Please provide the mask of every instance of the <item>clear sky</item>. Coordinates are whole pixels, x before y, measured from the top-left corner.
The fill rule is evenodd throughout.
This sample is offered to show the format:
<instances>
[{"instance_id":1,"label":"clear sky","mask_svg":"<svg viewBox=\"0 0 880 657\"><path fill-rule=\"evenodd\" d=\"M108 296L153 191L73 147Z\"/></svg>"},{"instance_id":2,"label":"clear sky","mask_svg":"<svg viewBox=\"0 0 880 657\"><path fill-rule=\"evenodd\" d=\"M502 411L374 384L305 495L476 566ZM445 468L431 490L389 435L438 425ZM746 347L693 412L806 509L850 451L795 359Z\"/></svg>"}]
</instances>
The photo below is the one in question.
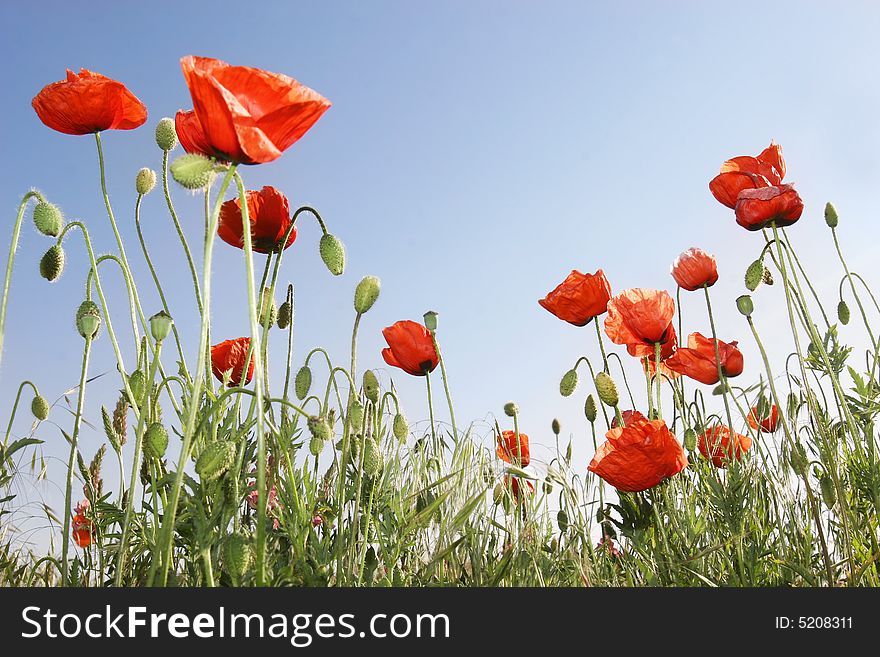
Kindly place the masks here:
<instances>
[{"instance_id":1,"label":"clear sky","mask_svg":"<svg viewBox=\"0 0 880 657\"><path fill-rule=\"evenodd\" d=\"M345 365L353 315L351 296L358 279L369 273L382 278L382 296L361 324L360 367L378 367L386 384L392 376L412 421L427 418L423 381L384 367L380 328L436 309L459 422L478 421L476 431L490 444L488 421L511 399L522 408L521 429L532 436L538 468L549 459L553 416L575 441L575 456L584 471L592 453L582 412L584 386L568 400L558 396L558 379L583 352L596 358L595 334L555 319L535 303L572 269L606 271L615 292L631 287L675 288L668 267L678 252L696 245L716 254L722 279L713 290L721 339L740 339L747 362L741 383L756 381L762 370L747 327L732 301L744 291L741 275L760 250L761 238L736 226L732 212L714 201L706 186L725 158L759 153L773 138L784 146L789 174L807 204L804 216L790 233L808 270L833 311L839 270L821 214L826 199L838 205L844 245L853 267L875 282L880 96L876 36L880 31L880 6L867 2L616 3L476 1L414 2L174 2L10 3L0 4L0 58L5 64L1 111L4 156L0 162L0 205L8 216L0 243L7 245L19 198L34 185L70 217L86 220L102 253L116 249L101 199L94 139L58 134L39 123L29 101L46 84L63 78L65 68L88 68L124 82L149 107L149 122L137 131L104 133L110 191L147 316L160 307L137 243L133 220L135 172L162 163L152 135L157 120L191 104L178 62L186 54L210 56L291 75L325 95L334 105L310 132L277 162L242 170L248 187L275 185L296 204L316 206L349 248L346 275L333 279L318 259L318 226L305 222L283 265L282 280L296 284L295 367L312 346L323 345ZM82 297L87 261L78 235L68 240L68 270L52 286L39 277L36 263L51 242L26 226L17 256L0 382L0 407L4 425L19 381L30 377L51 401L77 383L82 342L73 329L73 314ZM197 317L183 257L160 193L144 199L142 223L173 312L195 362ZM247 334L243 253L219 242L215 252L214 335L219 339ZM116 398L115 362L106 333L95 349L91 373L112 373L88 387L88 421L100 427L100 404L112 407ZM755 294L756 319L780 364L791 345L780 338L786 317L779 285ZM202 227L201 203L178 188L173 193L193 246ZM110 268L102 270L117 330L124 334L127 313L119 276ZM685 299L685 332L709 330L701 298ZM48 456L65 455L64 438L49 422L38 430ZM85 427L82 452L89 459L104 435ZM277 385L284 355L277 335L271 368ZM68 431L73 419L60 403L50 417ZM25 435L31 427L27 407L13 426L13 435ZM854 344L863 338L855 321L842 334ZM50 479L61 482L64 464L51 462ZM437 398L438 415L445 420L442 396Z\"/></svg>"}]
</instances>

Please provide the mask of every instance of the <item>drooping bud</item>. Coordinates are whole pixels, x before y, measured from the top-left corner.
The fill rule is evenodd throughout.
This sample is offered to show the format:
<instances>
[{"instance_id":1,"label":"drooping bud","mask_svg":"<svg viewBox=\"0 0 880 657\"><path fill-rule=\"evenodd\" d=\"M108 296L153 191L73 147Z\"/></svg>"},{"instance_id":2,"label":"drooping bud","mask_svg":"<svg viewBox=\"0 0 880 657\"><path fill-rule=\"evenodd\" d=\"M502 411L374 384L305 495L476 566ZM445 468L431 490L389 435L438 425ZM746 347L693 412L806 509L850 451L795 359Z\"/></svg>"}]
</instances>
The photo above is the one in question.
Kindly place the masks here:
<instances>
[{"instance_id":1,"label":"drooping bud","mask_svg":"<svg viewBox=\"0 0 880 657\"><path fill-rule=\"evenodd\" d=\"M349 412L349 420L350 426L355 432L359 431L363 423L364 417L364 408L362 403L357 399L353 399Z\"/></svg>"},{"instance_id":2,"label":"drooping bud","mask_svg":"<svg viewBox=\"0 0 880 657\"><path fill-rule=\"evenodd\" d=\"M766 269L762 259L758 259L751 263L747 269L744 278L746 288L750 291L755 291L762 281L764 276L765 269Z\"/></svg>"},{"instance_id":3,"label":"drooping bud","mask_svg":"<svg viewBox=\"0 0 880 657\"><path fill-rule=\"evenodd\" d=\"M161 342L169 336L173 322L173 318L163 310L155 314L149 319L152 338L157 342Z\"/></svg>"},{"instance_id":4,"label":"drooping bud","mask_svg":"<svg viewBox=\"0 0 880 657\"><path fill-rule=\"evenodd\" d=\"M236 454L236 446L231 442L223 440L211 443L202 451L197 460L195 466L195 470L203 482L212 481L222 476L233 464Z\"/></svg>"},{"instance_id":5,"label":"drooping bud","mask_svg":"<svg viewBox=\"0 0 880 657\"><path fill-rule=\"evenodd\" d=\"M307 422L309 430L312 436L324 442L331 440L333 436L333 432L332 428L323 416L310 416Z\"/></svg>"},{"instance_id":6,"label":"drooping bud","mask_svg":"<svg viewBox=\"0 0 880 657\"><path fill-rule=\"evenodd\" d=\"M160 149L167 152L173 150L177 144L177 137L174 119L166 117L160 120L157 125L155 132L155 140Z\"/></svg>"},{"instance_id":7,"label":"drooping bud","mask_svg":"<svg viewBox=\"0 0 880 657\"><path fill-rule=\"evenodd\" d=\"M692 428L687 428L684 434L684 446L688 451L693 452L697 447L697 436L696 431Z\"/></svg>"},{"instance_id":8,"label":"drooping bud","mask_svg":"<svg viewBox=\"0 0 880 657\"><path fill-rule=\"evenodd\" d=\"M559 385L560 394L564 397L570 396L576 389L578 382L578 377L576 369L569 369L563 376Z\"/></svg>"},{"instance_id":9,"label":"drooping bud","mask_svg":"<svg viewBox=\"0 0 880 657\"><path fill-rule=\"evenodd\" d=\"M515 417L519 414L519 409L518 405L514 402L507 402L504 406L504 413L509 417Z\"/></svg>"},{"instance_id":10,"label":"drooping bud","mask_svg":"<svg viewBox=\"0 0 880 657\"><path fill-rule=\"evenodd\" d=\"M825 219L826 223L830 228L834 228L838 226L839 220L838 215L835 207L831 202L827 202L825 207L824 214Z\"/></svg>"},{"instance_id":11,"label":"drooping bud","mask_svg":"<svg viewBox=\"0 0 880 657\"><path fill-rule=\"evenodd\" d=\"M320 239L319 248L320 254L323 261L331 273L336 276L341 275L344 271L346 258L344 245L337 237L329 233L325 233Z\"/></svg>"},{"instance_id":12,"label":"drooping bud","mask_svg":"<svg viewBox=\"0 0 880 657\"><path fill-rule=\"evenodd\" d=\"M143 447L145 456L152 458L162 458L167 450L169 440L167 431L163 425L159 422L155 422L150 424L146 431Z\"/></svg>"},{"instance_id":13,"label":"drooping bud","mask_svg":"<svg viewBox=\"0 0 880 657\"><path fill-rule=\"evenodd\" d=\"M364 393L369 400L374 404L378 404L379 401L380 387L378 379L374 371L370 370L366 370L363 375L362 382Z\"/></svg>"},{"instance_id":14,"label":"drooping bud","mask_svg":"<svg viewBox=\"0 0 880 657\"><path fill-rule=\"evenodd\" d=\"M260 305L261 311L259 317L260 326L266 326L268 321L269 328L275 324L278 314L278 310L273 296L271 288L264 288L262 293Z\"/></svg>"},{"instance_id":15,"label":"drooping bud","mask_svg":"<svg viewBox=\"0 0 880 657\"><path fill-rule=\"evenodd\" d=\"M379 475L384 465L384 460L382 452L376 440L372 436L368 436L364 442L363 467L364 475L371 478Z\"/></svg>"},{"instance_id":16,"label":"drooping bud","mask_svg":"<svg viewBox=\"0 0 880 657\"><path fill-rule=\"evenodd\" d=\"M147 195L153 190L156 184L156 173L152 170L146 167L139 170L136 176L135 184L136 192L140 195Z\"/></svg>"},{"instance_id":17,"label":"drooping bud","mask_svg":"<svg viewBox=\"0 0 880 657\"><path fill-rule=\"evenodd\" d=\"M833 480L827 473L819 479L821 494L825 505L830 509L835 505L837 497Z\"/></svg>"},{"instance_id":18,"label":"drooping bud","mask_svg":"<svg viewBox=\"0 0 880 657\"><path fill-rule=\"evenodd\" d=\"M42 395L38 394L33 398L31 405L31 411L35 418L41 421L46 420L49 414L50 407L48 402Z\"/></svg>"},{"instance_id":19,"label":"drooping bud","mask_svg":"<svg viewBox=\"0 0 880 657\"><path fill-rule=\"evenodd\" d=\"M357 284L354 296L354 308L358 314L363 314L369 311L379 297L380 289L380 279L374 276L366 276Z\"/></svg>"},{"instance_id":20,"label":"drooping bud","mask_svg":"<svg viewBox=\"0 0 880 657\"><path fill-rule=\"evenodd\" d=\"M316 436L311 436L309 444L309 450L312 455L316 457L320 455L323 450L324 446L324 441Z\"/></svg>"},{"instance_id":21,"label":"drooping bud","mask_svg":"<svg viewBox=\"0 0 880 657\"><path fill-rule=\"evenodd\" d=\"M60 234L63 226L63 216L61 210L56 205L41 201L34 206L33 219L34 223L38 231L47 236L56 237Z\"/></svg>"},{"instance_id":22,"label":"drooping bud","mask_svg":"<svg viewBox=\"0 0 880 657\"><path fill-rule=\"evenodd\" d=\"M175 181L183 187L190 190L201 190L210 183L214 170L214 164L207 158L198 154L185 154L176 159L170 166L171 174Z\"/></svg>"},{"instance_id":23,"label":"drooping bud","mask_svg":"<svg viewBox=\"0 0 880 657\"><path fill-rule=\"evenodd\" d=\"M605 372L599 372L596 376L595 381L596 389L600 400L605 404L611 407L617 407L619 400L619 395L615 384L612 378Z\"/></svg>"},{"instance_id":24,"label":"drooping bud","mask_svg":"<svg viewBox=\"0 0 880 657\"><path fill-rule=\"evenodd\" d=\"M838 318L842 325L846 325L850 322L850 311L848 306L844 300L841 300L838 305L837 310Z\"/></svg>"},{"instance_id":25,"label":"drooping bud","mask_svg":"<svg viewBox=\"0 0 880 657\"><path fill-rule=\"evenodd\" d=\"M65 253L61 245L55 244L47 250L40 260L39 269L41 276L50 282L57 280L63 272L65 261Z\"/></svg>"},{"instance_id":26,"label":"drooping bud","mask_svg":"<svg viewBox=\"0 0 880 657\"><path fill-rule=\"evenodd\" d=\"M308 394L312 381L312 374L310 368L304 364L296 374L294 385L296 397L300 400L304 400Z\"/></svg>"},{"instance_id":27,"label":"drooping bud","mask_svg":"<svg viewBox=\"0 0 880 657\"><path fill-rule=\"evenodd\" d=\"M559 436L561 429L560 421L556 418L554 418L551 423L551 428L553 432L556 436Z\"/></svg>"},{"instance_id":28,"label":"drooping bud","mask_svg":"<svg viewBox=\"0 0 880 657\"><path fill-rule=\"evenodd\" d=\"M591 394L586 397L584 411L586 417L590 423L594 423L596 419L597 415L597 408L596 403L594 398Z\"/></svg>"},{"instance_id":29,"label":"drooping bud","mask_svg":"<svg viewBox=\"0 0 880 657\"><path fill-rule=\"evenodd\" d=\"M423 316L425 326L428 330L432 332L437 330L438 322L438 313L434 311L426 311Z\"/></svg>"},{"instance_id":30,"label":"drooping bud","mask_svg":"<svg viewBox=\"0 0 880 657\"><path fill-rule=\"evenodd\" d=\"M86 300L81 303L77 310L75 318L75 322L77 330L84 339L96 338L101 324L100 312L98 307L92 300Z\"/></svg>"},{"instance_id":31,"label":"drooping bud","mask_svg":"<svg viewBox=\"0 0 880 657\"><path fill-rule=\"evenodd\" d=\"M752 313L754 309L753 303L752 299L750 295L742 295L736 299L736 304L739 311L743 316L749 317Z\"/></svg>"},{"instance_id":32,"label":"drooping bud","mask_svg":"<svg viewBox=\"0 0 880 657\"><path fill-rule=\"evenodd\" d=\"M405 441L408 435L408 424L406 418L402 413L398 412L393 419L393 425L392 427L394 436L401 442Z\"/></svg>"},{"instance_id":33,"label":"drooping bud","mask_svg":"<svg viewBox=\"0 0 880 657\"><path fill-rule=\"evenodd\" d=\"M569 526L569 521L567 513L561 508L557 513L557 525L561 533L565 533Z\"/></svg>"},{"instance_id":34,"label":"drooping bud","mask_svg":"<svg viewBox=\"0 0 880 657\"><path fill-rule=\"evenodd\" d=\"M277 327L285 331L290 324L292 317L292 308L290 302L284 301L278 309L277 314Z\"/></svg>"}]
</instances>

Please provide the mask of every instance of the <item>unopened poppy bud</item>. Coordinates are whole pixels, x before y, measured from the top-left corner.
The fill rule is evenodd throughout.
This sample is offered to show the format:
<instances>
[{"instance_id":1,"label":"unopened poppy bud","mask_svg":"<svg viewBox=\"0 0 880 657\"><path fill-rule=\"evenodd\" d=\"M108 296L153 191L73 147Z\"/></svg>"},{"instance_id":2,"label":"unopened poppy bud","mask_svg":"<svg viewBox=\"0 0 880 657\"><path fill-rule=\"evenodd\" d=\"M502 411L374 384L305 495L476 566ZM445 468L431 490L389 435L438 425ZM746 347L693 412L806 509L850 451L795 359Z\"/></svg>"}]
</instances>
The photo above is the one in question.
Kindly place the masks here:
<instances>
[{"instance_id":1,"label":"unopened poppy bud","mask_svg":"<svg viewBox=\"0 0 880 657\"><path fill-rule=\"evenodd\" d=\"M324 442L332 439L333 435L332 428L323 416L310 416L307 423L309 430L312 436Z\"/></svg>"},{"instance_id":2,"label":"unopened poppy bud","mask_svg":"<svg viewBox=\"0 0 880 657\"><path fill-rule=\"evenodd\" d=\"M156 173L151 169L144 167L137 172L135 184L136 192L140 195L145 195L150 193L156 185Z\"/></svg>"},{"instance_id":3,"label":"unopened poppy bud","mask_svg":"<svg viewBox=\"0 0 880 657\"><path fill-rule=\"evenodd\" d=\"M214 170L214 164L207 158L201 155L192 153L179 156L170 166L171 174L175 181L183 187L190 190L201 190L210 183Z\"/></svg>"},{"instance_id":4,"label":"unopened poppy bud","mask_svg":"<svg viewBox=\"0 0 880 657\"><path fill-rule=\"evenodd\" d=\"M597 415L597 408L596 403L594 398L591 393L586 399L584 409L585 415L590 423L594 423L596 419Z\"/></svg>"},{"instance_id":5,"label":"unopened poppy bud","mask_svg":"<svg viewBox=\"0 0 880 657\"><path fill-rule=\"evenodd\" d=\"M826 223L830 228L834 228L838 226L839 220L838 215L836 209L831 202L827 202L825 207L824 214L825 219Z\"/></svg>"},{"instance_id":6,"label":"unopened poppy bud","mask_svg":"<svg viewBox=\"0 0 880 657\"><path fill-rule=\"evenodd\" d=\"M746 288L750 291L755 291L764 278L765 266L762 259L758 259L751 263L747 269L744 278Z\"/></svg>"},{"instance_id":7,"label":"unopened poppy bud","mask_svg":"<svg viewBox=\"0 0 880 657\"><path fill-rule=\"evenodd\" d=\"M691 452L695 450L697 446L697 436L696 431L692 428L687 428L684 434L684 446L687 450Z\"/></svg>"},{"instance_id":8,"label":"unopened poppy bud","mask_svg":"<svg viewBox=\"0 0 880 657\"><path fill-rule=\"evenodd\" d=\"M571 369L565 373L562 378L559 385L560 394L565 397L570 396L576 388L578 383L578 377L576 369Z\"/></svg>"},{"instance_id":9,"label":"unopened poppy bud","mask_svg":"<svg viewBox=\"0 0 880 657\"><path fill-rule=\"evenodd\" d=\"M41 201L34 206L33 220L36 227L42 234L53 237L57 237L60 233L63 226L63 216L61 210L56 205Z\"/></svg>"},{"instance_id":10,"label":"unopened poppy bud","mask_svg":"<svg viewBox=\"0 0 880 657\"><path fill-rule=\"evenodd\" d=\"M87 300L80 304L77 310L75 318L76 329L83 338L95 338L101 325L100 312L97 305L93 301Z\"/></svg>"},{"instance_id":11,"label":"unopened poppy bud","mask_svg":"<svg viewBox=\"0 0 880 657\"><path fill-rule=\"evenodd\" d=\"M384 459L380 448L376 440L371 436L366 438L364 443L363 466L363 471L364 475L371 478L379 475L384 465Z\"/></svg>"},{"instance_id":12,"label":"unopened poppy bud","mask_svg":"<svg viewBox=\"0 0 880 657\"><path fill-rule=\"evenodd\" d=\"M169 336L173 322L173 318L163 310L150 317L150 323L151 335L156 342L161 342Z\"/></svg>"},{"instance_id":13,"label":"unopened poppy bud","mask_svg":"<svg viewBox=\"0 0 880 657\"><path fill-rule=\"evenodd\" d=\"M551 428L554 434L557 436L559 435L561 431L561 427L560 422L557 418L554 418L551 423Z\"/></svg>"},{"instance_id":14,"label":"unopened poppy bud","mask_svg":"<svg viewBox=\"0 0 880 657\"><path fill-rule=\"evenodd\" d=\"M357 284L354 296L354 308L358 314L363 314L369 311L379 297L380 289L380 279L374 276L366 276Z\"/></svg>"},{"instance_id":15,"label":"unopened poppy bud","mask_svg":"<svg viewBox=\"0 0 880 657\"><path fill-rule=\"evenodd\" d=\"M846 325L850 322L850 311L848 306L845 301L841 300L838 305L837 310L838 318L841 324Z\"/></svg>"},{"instance_id":16,"label":"unopened poppy bud","mask_svg":"<svg viewBox=\"0 0 880 657\"><path fill-rule=\"evenodd\" d=\"M405 441L408 435L408 424L404 415L398 412L393 419L393 434L401 442Z\"/></svg>"},{"instance_id":17,"label":"unopened poppy bud","mask_svg":"<svg viewBox=\"0 0 880 657\"><path fill-rule=\"evenodd\" d=\"M825 505L830 509L836 504L836 492L833 480L829 475L825 474L819 479L821 494Z\"/></svg>"},{"instance_id":18,"label":"unopened poppy bud","mask_svg":"<svg viewBox=\"0 0 880 657\"><path fill-rule=\"evenodd\" d=\"M139 369L133 372L128 378L128 384L134 399L129 401L134 405L139 405L143 398L146 386L146 375Z\"/></svg>"},{"instance_id":19,"label":"unopened poppy bud","mask_svg":"<svg viewBox=\"0 0 880 657\"><path fill-rule=\"evenodd\" d=\"M57 280L63 272L65 261L65 253L61 245L56 244L49 248L42 257L39 264L39 269L41 276L50 282Z\"/></svg>"},{"instance_id":20,"label":"unopened poppy bud","mask_svg":"<svg viewBox=\"0 0 880 657\"><path fill-rule=\"evenodd\" d=\"M169 440L167 431L163 425L157 421L148 426L144 439L144 453L147 457L156 458L162 458L167 450Z\"/></svg>"},{"instance_id":21,"label":"unopened poppy bud","mask_svg":"<svg viewBox=\"0 0 880 657\"><path fill-rule=\"evenodd\" d=\"M160 149L167 152L173 150L177 144L178 139L177 137L174 119L166 117L160 120L157 125L155 132L155 140Z\"/></svg>"},{"instance_id":22,"label":"unopened poppy bud","mask_svg":"<svg viewBox=\"0 0 880 657\"><path fill-rule=\"evenodd\" d=\"M292 308L290 302L284 301L278 309L277 316L277 326L283 330L289 326L292 318Z\"/></svg>"},{"instance_id":23,"label":"unopened poppy bud","mask_svg":"<svg viewBox=\"0 0 880 657\"><path fill-rule=\"evenodd\" d=\"M239 533L235 533L227 536L223 543L223 564L224 568L229 575L235 578L239 579L246 574L253 560L254 553L249 541L246 537Z\"/></svg>"},{"instance_id":24,"label":"unopened poppy bud","mask_svg":"<svg viewBox=\"0 0 880 657\"><path fill-rule=\"evenodd\" d=\"M47 400L42 395L38 394L33 398L31 405L31 411L35 418L41 421L46 420L48 417L50 408Z\"/></svg>"},{"instance_id":25,"label":"unopened poppy bud","mask_svg":"<svg viewBox=\"0 0 880 657\"><path fill-rule=\"evenodd\" d=\"M739 311L743 316L749 317L752 313L754 309L753 302L751 296L747 295L742 295L736 299L736 304Z\"/></svg>"},{"instance_id":26,"label":"unopened poppy bud","mask_svg":"<svg viewBox=\"0 0 880 657\"><path fill-rule=\"evenodd\" d=\"M236 446L231 442L223 440L209 444L201 453L198 458L195 465L195 470L203 482L212 481L220 477L229 470L233 463L236 455Z\"/></svg>"},{"instance_id":27,"label":"unopened poppy bud","mask_svg":"<svg viewBox=\"0 0 880 657\"><path fill-rule=\"evenodd\" d=\"M336 276L340 275L344 272L346 256L343 243L335 236L329 233L325 233L320 239L319 248L320 254L323 261L331 273Z\"/></svg>"},{"instance_id":28,"label":"unopened poppy bud","mask_svg":"<svg viewBox=\"0 0 880 657\"><path fill-rule=\"evenodd\" d=\"M556 520L557 518L557 525L561 533L565 533L569 526L569 521L567 513L561 508L557 513Z\"/></svg>"},{"instance_id":29,"label":"unopened poppy bud","mask_svg":"<svg viewBox=\"0 0 880 657\"><path fill-rule=\"evenodd\" d=\"M261 299L261 312L259 318L259 322L261 326L267 326L267 322L269 327L275 324L277 318L278 312L274 297L273 298L271 288L264 288Z\"/></svg>"},{"instance_id":30,"label":"unopened poppy bud","mask_svg":"<svg viewBox=\"0 0 880 657\"><path fill-rule=\"evenodd\" d=\"M605 372L599 372L595 379L596 390L600 400L607 405L611 407L617 407L619 400L619 395L615 384L612 378Z\"/></svg>"},{"instance_id":31,"label":"unopened poppy bud","mask_svg":"<svg viewBox=\"0 0 880 657\"><path fill-rule=\"evenodd\" d=\"M296 397L300 400L304 400L308 394L312 381L312 374L310 368L304 364L296 374L294 385Z\"/></svg>"},{"instance_id":32,"label":"unopened poppy bud","mask_svg":"<svg viewBox=\"0 0 880 657\"><path fill-rule=\"evenodd\" d=\"M437 330L438 322L437 323L438 313L434 311L427 311L423 317L425 326L428 330L432 332Z\"/></svg>"},{"instance_id":33,"label":"unopened poppy bud","mask_svg":"<svg viewBox=\"0 0 880 657\"><path fill-rule=\"evenodd\" d=\"M496 505L500 504L504 498L505 492L503 485L499 483L494 486L493 492L493 503Z\"/></svg>"},{"instance_id":34,"label":"unopened poppy bud","mask_svg":"<svg viewBox=\"0 0 880 657\"><path fill-rule=\"evenodd\" d=\"M519 414L519 409L518 405L514 402L507 402L504 406L504 412L507 416L511 417L515 417Z\"/></svg>"},{"instance_id":35,"label":"unopened poppy bud","mask_svg":"<svg viewBox=\"0 0 880 657\"><path fill-rule=\"evenodd\" d=\"M349 422L351 427L355 430L359 430L363 423L364 417L364 407L358 399L354 399L352 403L349 412Z\"/></svg>"},{"instance_id":36,"label":"unopened poppy bud","mask_svg":"<svg viewBox=\"0 0 880 657\"><path fill-rule=\"evenodd\" d=\"M796 443L793 448L790 455L790 464L794 472L800 476L804 476L807 470L809 463L805 448L800 443Z\"/></svg>"},{"instance_id":37,"label":"unopened poppy bud","mask_svg":"<svg viewBox=\"0 0 880 657\"><path fill-rule=\"evenodd\" d=\"M378 404L380 388L378 379L375 373L371 370L365 370L362 381L364 393L369 400L374 404Z\"/></svg>"},{"instance_id":38,"label":"unopened poppy bud","mask_svg":"<svg viewBox=\"0 0 880 657\"><path fill-rule=\"evenodd\" d=\"M312 456L319 456L323 450L324 446L324 441L316 436L312 436L309 443L309 450Z\"/></svg>"}]
</instances>

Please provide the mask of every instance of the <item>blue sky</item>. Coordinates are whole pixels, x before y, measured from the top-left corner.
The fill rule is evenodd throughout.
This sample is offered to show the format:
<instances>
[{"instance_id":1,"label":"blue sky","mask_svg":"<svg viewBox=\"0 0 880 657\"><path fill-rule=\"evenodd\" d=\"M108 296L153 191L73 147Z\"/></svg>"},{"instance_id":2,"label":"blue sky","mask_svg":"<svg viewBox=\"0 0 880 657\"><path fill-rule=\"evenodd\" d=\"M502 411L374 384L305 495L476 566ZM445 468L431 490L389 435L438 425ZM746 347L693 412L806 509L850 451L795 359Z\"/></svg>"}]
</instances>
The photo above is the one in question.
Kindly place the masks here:
<instances>
[{"instance_id":1,"label":"blue sky","mask_svg":"<svg viewBox=\"0 0 880 657\"><path fill-rule=\"evenodd\" d=\"M6 208L7 246L17 201L33 185L72 217L86 220L100 252L115 248L101 200L94 140L55 133L38 122L29 102L42 86L64 77L64 68L88 68L122 81L147 104L151 117L140 130L104 134L111 197L132 261L146 315L161 307L139 250L133 223L134 175L141 166L160 167L161 156L152 139L156 121L191 105L178 63L190 53L286 73L319 91L335 103L315 127L277 162L242 171L249 188L274 184L296 204L314 205L349 248L346 275L333 279L318 260L318 227L306 222L285 260L281 278L297 286L296 367L310 347L324 345L341 364L347 362L354 285L367 273L382 278L382 296L361 324L360 367L378 367L386 384L392 376L412 421L427 418L423 382L383 366L381 327L436 309L460 424L474 420L488 445L488 421L511 398L522 407L521 429L532 436L537 456L549 457L551 419L559 416L584 470L592 453L582 413L584 386L569 400L558 396L558 379L582 353L596 357L595 333L560 322L535 303L572 269L606 271L615 292L631 287L674 289L668 266L680 251L697 245L717 255L721 279L713 291L721 339L739 339L747 361L741 383L756 381L762 370L745 323L732 302L743 290L741 275L760 250L760 237L738 228L730 211L713 200L706 185L728 156L759 153L773 138L784 146L789 173L806 202L804 217L790 232L803 261L833 310L839 273L821 211L827 199L839 207L843 244L853 268L876 282L873 222L878 210L880 84L876 76L880 8L868 2L836 6L815 2L663 3L499 2L262 2L257 9L229 2L93 2L87 11L67 3L3 4L0 10L0 57L6 64L0 119L6 128L0 172L0 207ZM18 250L0 381L0 410L5 423L20 379L31 378L51 401L76 384L82 345L71 324L87 270L79 236L68 241L69 266L61 280L51 286L38 276L37 263L50 242L28 226ZM160 194L145 198L141 221L175 317L195 359L197 318L183 258ZM214 336L225 338L247 334L242 252L218 242L215 261ZM791 345L784 339L785 305L778 285L755 294L756 320L780 364ZM110 375L88 387L88 420L99 425L101 404L113 407L118 382ZM176 188L173 193L193 246L202 224L199 201ZM115 271L103 273L118 331L126 327L123 288ZM685 332L709 330L701 298L685 298ZM115 365L108 339L96 345L91 372L114 372ZM38 431L48 456L65 454L59 431L47 422ZM90 458L103 436L86 429L81 450ZM27 434L31 420L25 412L13 425L14 436ZM845 342L863 340L855 321L842 331ZM284 354L276 335L272 371L279 375ZM73 417L56 407L51 418L68 430ZM49 478L60 482L63 465L52 463Z\"/></svg>"}]
</instances>

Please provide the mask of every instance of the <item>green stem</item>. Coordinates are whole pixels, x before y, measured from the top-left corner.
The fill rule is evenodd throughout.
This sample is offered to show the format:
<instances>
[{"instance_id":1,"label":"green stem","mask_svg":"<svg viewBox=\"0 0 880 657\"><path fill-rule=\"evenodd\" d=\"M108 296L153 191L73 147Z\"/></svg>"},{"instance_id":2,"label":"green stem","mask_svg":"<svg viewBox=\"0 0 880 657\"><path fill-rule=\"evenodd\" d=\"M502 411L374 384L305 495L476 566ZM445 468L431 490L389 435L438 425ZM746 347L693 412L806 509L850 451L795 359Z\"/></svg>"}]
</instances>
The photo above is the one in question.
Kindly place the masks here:
<instances>
[{"instance_id":1,"label":"green stem","mask_svg":"<svg viewBox=\"0 0 880 657\"><path fill-rule=\"evenodd\" d=\"M185 254L190 270L197 303L200 314L202 313L202 305L200 288L197 274L193 258L188 243L184 234L171 198L168 181L168 151L163 151L162 181L165 200L175 227L184 250Z\"/></svg>"},{"instance_id":2,"label":"green stem","mask_svg":"<svg viewBox=\"0 0 880 657\"><path fill-rule=\"evenodd\" d=\"M439 362L441 370L441 376L448 405L453 433L454 440L457 444L459 439L457 430L453 404L448 384L448 380L445 365L445 360L442 355L440 349L439 344L437 340L435 331L430 331L433 343Z\"/></svg>"},{"instance_id":3,"label":"green stem","mask_svg":"<svg viewBox=\"0 0 880 657\"><path fill-rule=\"evenodd\" d=\"M37 387L30 380L25 380L20 385L17 392L8 423L3 445L5 447L7 446L10 437L13 421L16 415L17 409L23 389L26 385L30 385L34 392L35 396L39 395Z\"/></svg>"},{"instance_id":4,"label":"green stem","mask_svg":"<svg viewBox=\"0 0 880 657\"><path fill-rule=\"evenodd\" d=\"M716 363L719 381L722 386L722 396L728 422L728 427L731 432L735 430L733 424L728 399L728 386L726 376L723 370L721 362L719 346L708 289L708 285L703 286L705 296L712 334Z\"/></svg>"}]
</instances>

